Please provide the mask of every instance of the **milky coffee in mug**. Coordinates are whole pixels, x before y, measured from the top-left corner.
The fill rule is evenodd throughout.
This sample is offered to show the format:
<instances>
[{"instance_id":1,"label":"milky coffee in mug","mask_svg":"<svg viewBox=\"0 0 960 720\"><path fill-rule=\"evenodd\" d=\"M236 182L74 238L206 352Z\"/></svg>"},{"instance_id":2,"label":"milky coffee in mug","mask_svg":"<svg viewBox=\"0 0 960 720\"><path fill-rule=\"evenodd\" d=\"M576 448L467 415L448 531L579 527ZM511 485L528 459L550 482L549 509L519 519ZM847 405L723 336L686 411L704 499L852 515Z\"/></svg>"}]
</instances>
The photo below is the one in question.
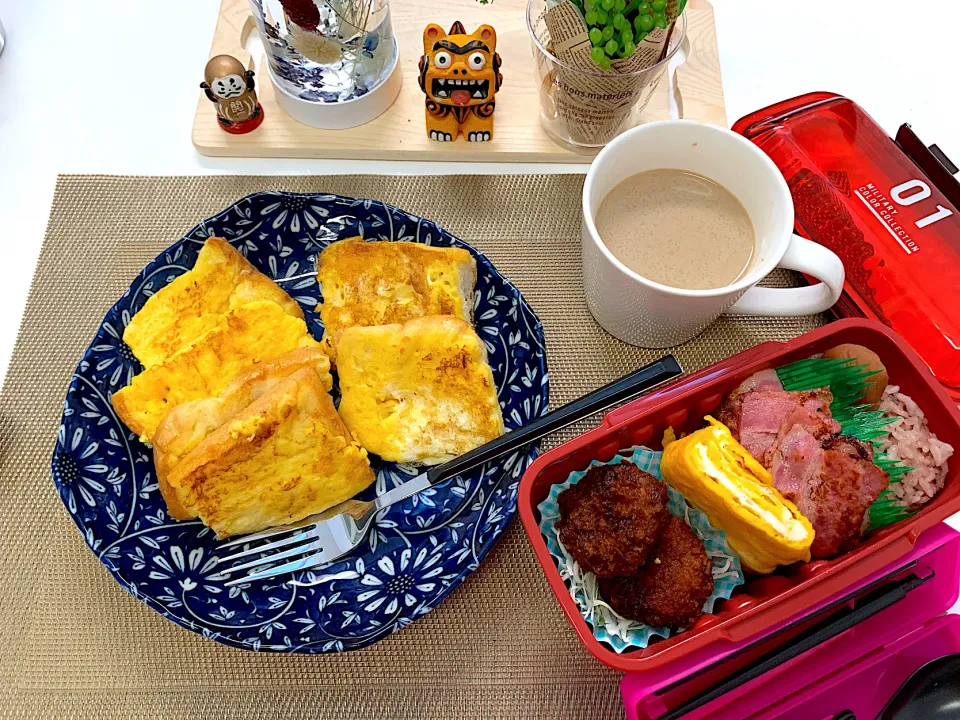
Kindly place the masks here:
<instances>
[{"instance_id":1,"label":"milky coffee in mug","mask_svg":"<svg viewBox=\"0 0 960 720\"><path fill-rule=\"evenodd\" d=\"M593 161L584 182L582 239L584 287L588 307L600 325L624 342L649 347L665 347L687 341L724 313L797 316L819 313L834 305L842 290L844 272L842 263L832 251L793 234L793 204L787 184L774 163L753 143L725 128L686 120L672 120L645 124L627 131L608 144ZM765 288L756 285L777 267L801 271L822 281L811 286L795 288ZM656 198L665 185L672 191L681 190L682 198L671 203ZM754 237L750 243L747 219ZM692 196L702 192L702 202Z\"/></svg>"},{"instance_id":2,"label":"milky coffee in mug","mask_svg":"<svg viewBox=\"0 0 960 720\"><path fill-rule=\"evenodd\" d=\"M600 238L617 260L634 272L648 279L671 287L687 289L711 289L723 287L740 279L749 269L755 247L755 235L752 223L744 207L730 191L712 180L696 173L673 169L657 169L642 172L623 180L604 198L596 215L595 224Z\"/></svg>"}]
</instances>

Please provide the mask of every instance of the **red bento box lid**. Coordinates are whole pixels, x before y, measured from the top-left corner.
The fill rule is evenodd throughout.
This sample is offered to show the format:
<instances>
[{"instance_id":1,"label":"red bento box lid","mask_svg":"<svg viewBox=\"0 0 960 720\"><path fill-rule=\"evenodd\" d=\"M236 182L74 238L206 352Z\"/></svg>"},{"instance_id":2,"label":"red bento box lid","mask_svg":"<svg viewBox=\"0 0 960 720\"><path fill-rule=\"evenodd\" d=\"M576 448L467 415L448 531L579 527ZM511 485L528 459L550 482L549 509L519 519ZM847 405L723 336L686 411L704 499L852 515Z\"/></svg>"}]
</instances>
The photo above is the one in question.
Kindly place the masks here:
<instances>
[{"instance_id":1,"label":"red bento box lid","mask_svg":"<svg viewBox=\"0 0 960 720\"><path fill-rule=\"evenodd\" d=\"M785 343L767 342L689 375L607 414L600 426L542 455L526 470L519 487L519 509L522 523L540 564L563 611L582 643L598 660L621 671L639 672L662 667L694 656L720 658L731 645L759 637L782 622L801 614L833 595L856 584L910 552L921 532L960 510L960 468L954 460L942 491L913 517L868 535L859 547L834 560L797 563L768 576L752 577L728 600L718 602L713 613L703 615L692 628L640 650L618 654L595 638L568 590L540 532L537 505L545 499L552 485L564 482L571 472L582 470L593 460L608 461L621 449L641 445L658 448L663 431L670 425L677 431L689 431L701 426L703 416L716 411L725 396L752 373L800 360L845 342L863 345L875 351L887 368L890 378L923 409L931 429L943 441L960 448L960 411L915 351L901 337L879 322L846 318Z\"/></svg>"},{"instance_id":2,"label":"red bento box lid","mask_svg":"<svg viewBox=\"0 0 960 720\"><path fill-rule=\"evenodd\" d=\"M858 316L876 319L893 328L918 351L955 400L960 402L960 315L955 304L960 283L960 184L954 176L958 168L935 145L927 148L907 124L901 127L894 140L855 102L833 93L817 92L790 99L752 113L736 122L732 129L750 139L775 162L787 181L794 201L796 231L838 253L846 270L845 295L833 310L840 317Z\"/></svg>"}]
</instances>

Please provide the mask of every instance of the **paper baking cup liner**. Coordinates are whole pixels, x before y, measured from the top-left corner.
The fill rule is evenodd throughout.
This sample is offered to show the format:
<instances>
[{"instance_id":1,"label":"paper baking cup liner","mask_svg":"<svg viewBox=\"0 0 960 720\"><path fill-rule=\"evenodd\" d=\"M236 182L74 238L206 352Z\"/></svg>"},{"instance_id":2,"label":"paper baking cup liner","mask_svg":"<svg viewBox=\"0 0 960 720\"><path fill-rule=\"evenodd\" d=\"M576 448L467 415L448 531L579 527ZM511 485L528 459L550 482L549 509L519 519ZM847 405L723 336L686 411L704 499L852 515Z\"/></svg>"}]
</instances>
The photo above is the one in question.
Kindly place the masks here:
<instances>
[{"instance_id":1,"label":"paper baking cup liner","mask_svg":"<svg viewBox=\"0 0 960 720\"><path fill-rule=\"evenodd\" d=\"M603 601L599 594L595 575L582 569L561 544L555 525L560 518L558 498L561 492L578 482L591 467L629 462L661 480L660 465L662 453L642 446L623 451L605 464L594 460L585 471L572 472L564 483L553 486L547 498L537 506L541 516L540 528L550 552L557 562L558 569L585 620L591 627L596 639L606 643L619 654L630 648L646 648L652 638L658 636L665 639L671 636L671 628L656 628L622 617ZM703 611L709 614L718 598L729 599L735 588L745 581L739 558L728 545L724 532L711 526L705 513L689 506L681 495L667 484L669 513L685 521L703 542L712 564L714 591L704 604Z\"/></svg>"}]
</instances>

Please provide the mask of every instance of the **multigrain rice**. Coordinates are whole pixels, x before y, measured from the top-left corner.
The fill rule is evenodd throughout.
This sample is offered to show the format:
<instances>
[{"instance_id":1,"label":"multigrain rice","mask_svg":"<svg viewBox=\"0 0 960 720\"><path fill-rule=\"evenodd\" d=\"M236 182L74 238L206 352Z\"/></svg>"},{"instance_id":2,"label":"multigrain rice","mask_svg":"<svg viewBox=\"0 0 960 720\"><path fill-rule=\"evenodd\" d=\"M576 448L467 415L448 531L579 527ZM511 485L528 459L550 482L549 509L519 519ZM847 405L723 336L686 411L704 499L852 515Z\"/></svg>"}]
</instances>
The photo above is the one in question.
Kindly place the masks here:
<instances>
[{"instance_id":1,"label":"multigrain rice","mask_svg":"<svg viewBox=\"0 0 960 720\"><path fill-rule=\"evenodd\" d=\"M881 441L883 449L889 457L902 460L904 464L915 469L904 475L900 481L890 485L891 490L903 504L909 507L920 506L933 498L938 491L942 489L946 478L948 461L955 450L952 446L939 440L930 430L923 412L909 396L899 392L899 386L889 385L884 393L879 406L880 410L898 419L889 426L890 434Z\"/></svg>"}]
</instances>

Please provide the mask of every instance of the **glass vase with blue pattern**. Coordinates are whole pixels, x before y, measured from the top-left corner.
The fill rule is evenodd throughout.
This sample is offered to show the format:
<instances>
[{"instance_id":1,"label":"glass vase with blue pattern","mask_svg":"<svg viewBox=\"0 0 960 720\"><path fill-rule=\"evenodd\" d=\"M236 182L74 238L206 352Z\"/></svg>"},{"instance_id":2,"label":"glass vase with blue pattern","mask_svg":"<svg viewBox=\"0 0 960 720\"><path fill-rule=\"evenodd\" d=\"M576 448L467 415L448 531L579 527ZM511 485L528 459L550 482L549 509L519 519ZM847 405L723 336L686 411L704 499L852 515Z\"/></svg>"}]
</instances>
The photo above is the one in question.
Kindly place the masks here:
<instances>
[{"instance_id":1,"label":"glass vase with blue pattern","mask_svg":"<svg viewBox=\"0 0 960 720\"><path fill-rule=\"evenodd\" d=\"M342 103L361 97L375 89L389 77L397 63L397 46L391 23L388 0L249 0L265 49L273 80L283 90L295 97L315 103Z\"/></svg>"}]
</instances>

